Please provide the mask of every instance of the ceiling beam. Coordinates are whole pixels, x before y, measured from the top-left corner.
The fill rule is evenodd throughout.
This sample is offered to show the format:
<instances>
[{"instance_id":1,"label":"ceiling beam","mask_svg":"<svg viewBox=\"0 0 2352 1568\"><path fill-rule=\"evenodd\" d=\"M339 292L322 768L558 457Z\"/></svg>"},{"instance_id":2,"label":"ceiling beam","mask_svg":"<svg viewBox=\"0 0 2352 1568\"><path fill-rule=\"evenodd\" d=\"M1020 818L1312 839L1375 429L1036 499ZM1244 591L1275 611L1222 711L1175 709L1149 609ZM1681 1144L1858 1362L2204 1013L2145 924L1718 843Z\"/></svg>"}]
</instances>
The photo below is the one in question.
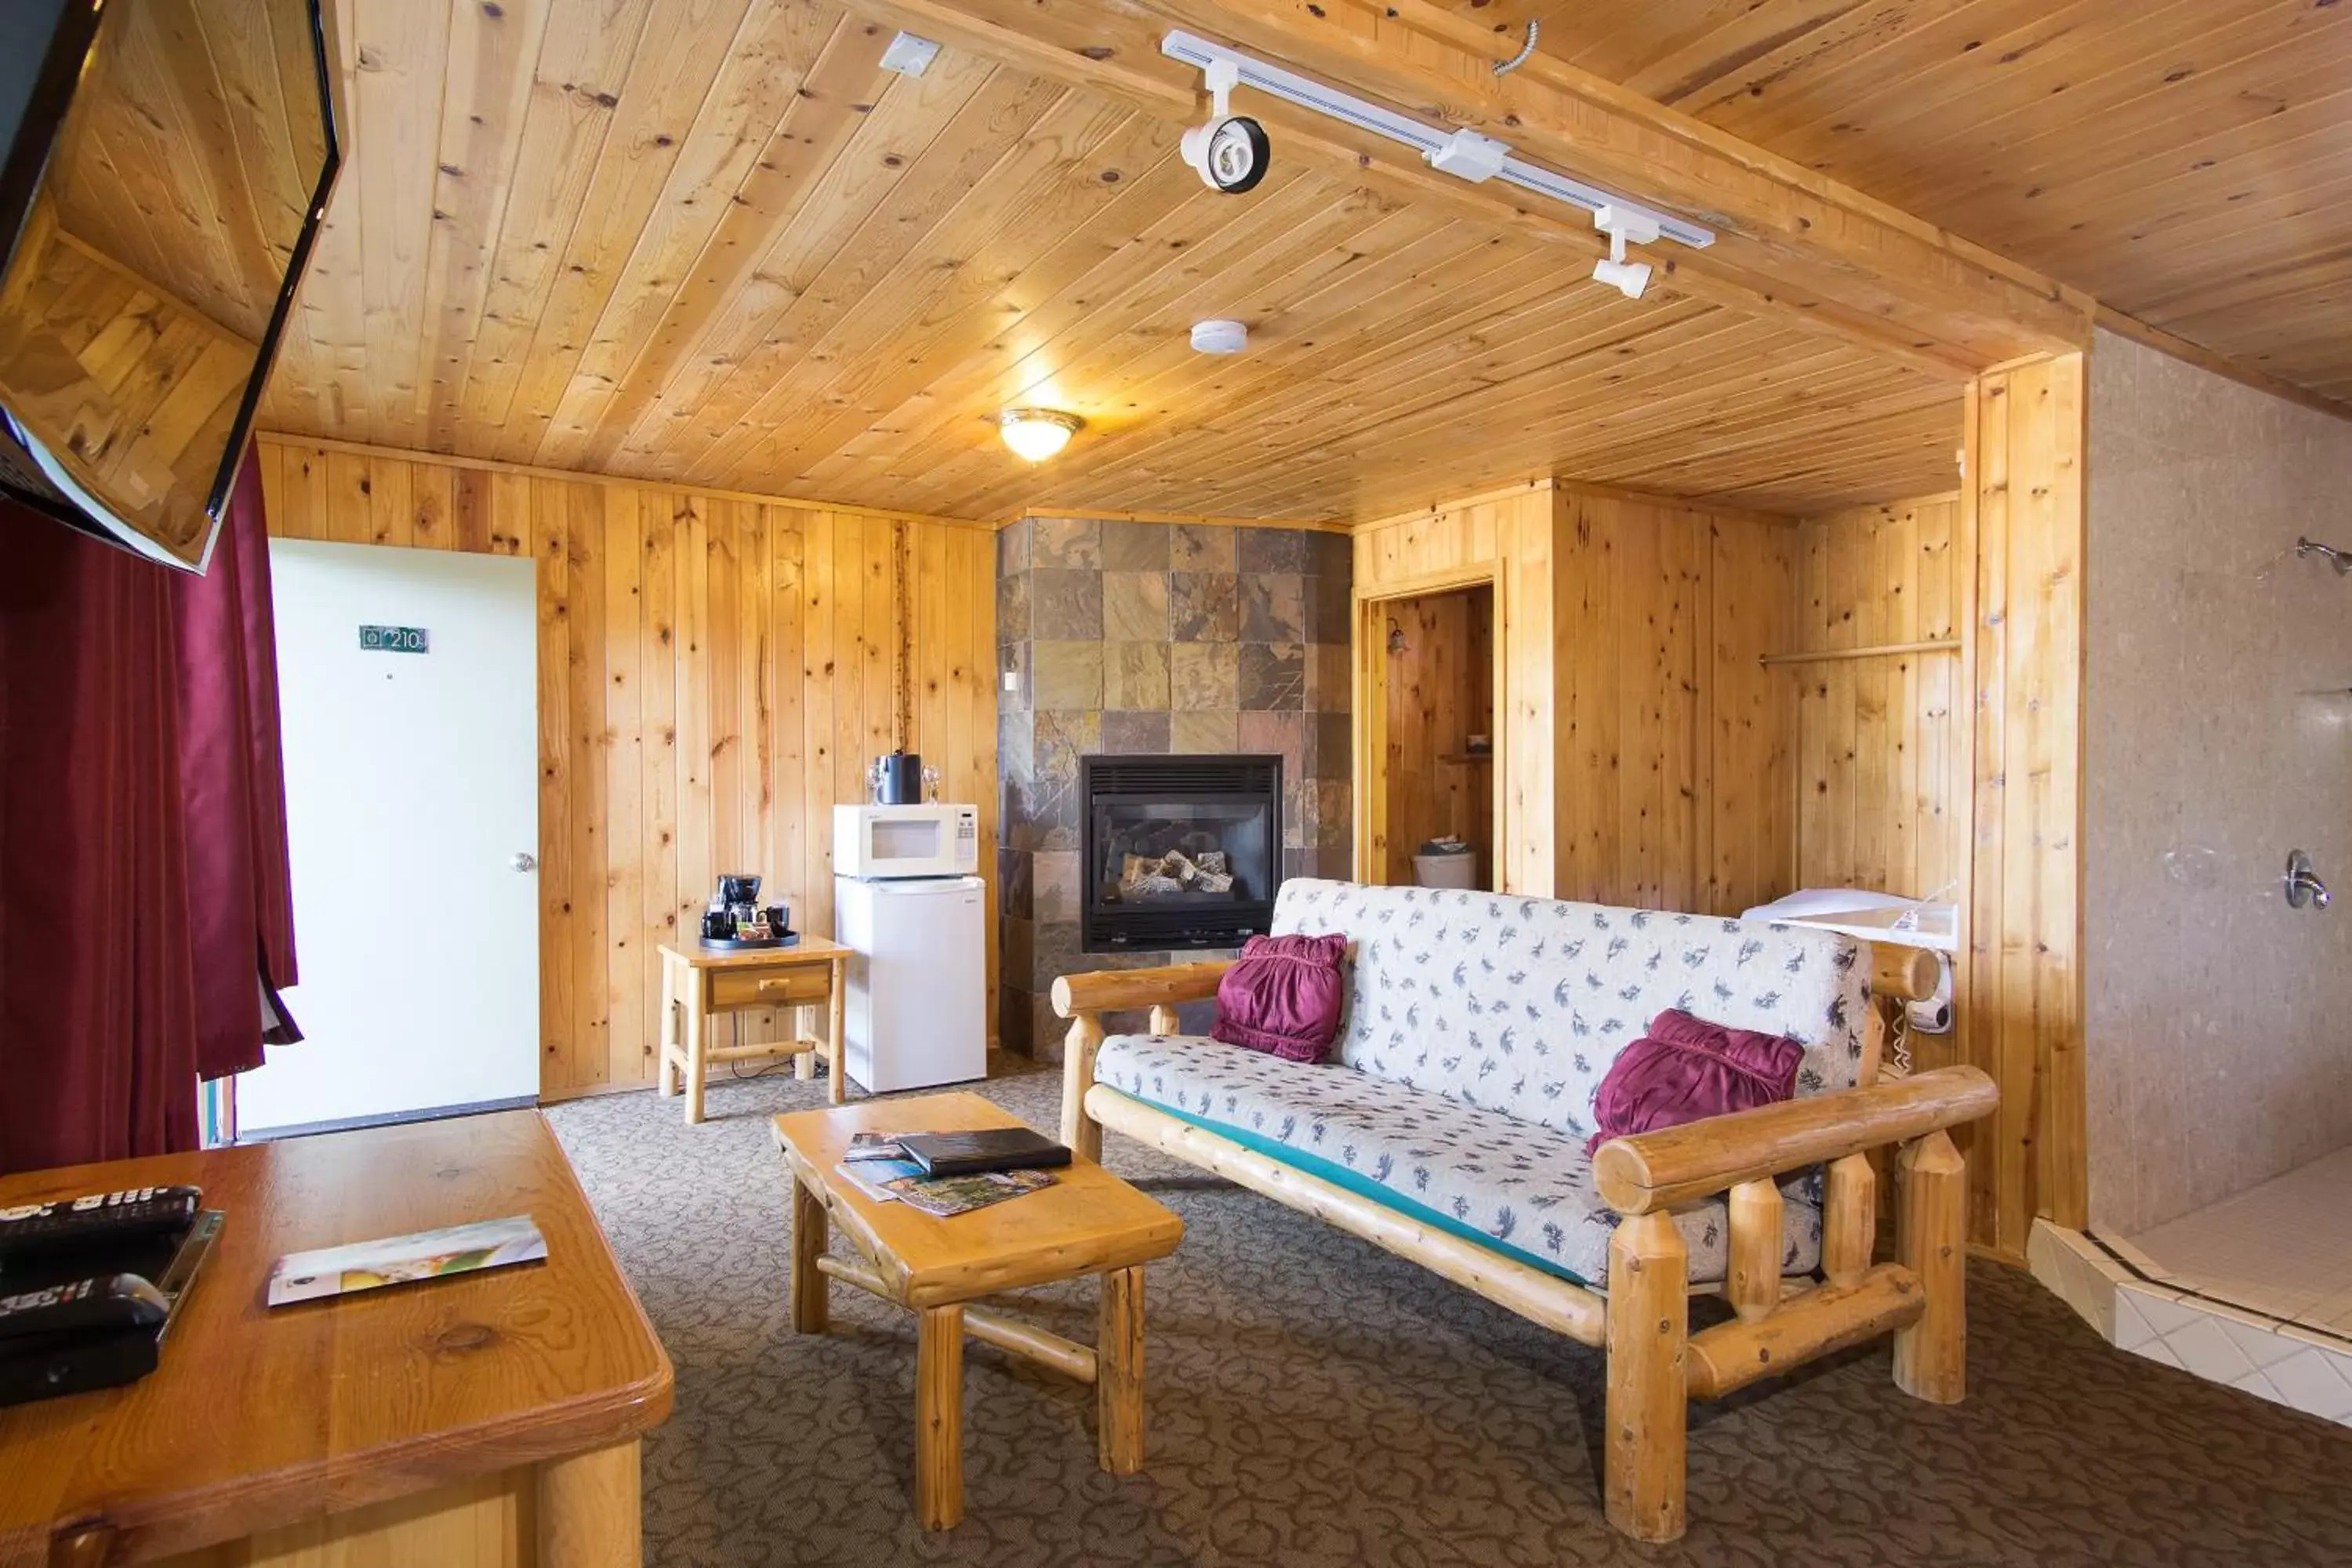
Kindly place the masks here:
<instances>
[{"instance_id":1,"label":"ceiling beam","mask_svg":"<svg viewBox=\"0 0 2352 1568\"><path fill-rule=\"evenodd\" d=\"M1701 251L1662 241L1643 253L1660 269L1656 287L1756 314L1796 321L1913 366L1960 378L2003 361L2087 344L2094 305L2085 296L1849 188L1538 51L1513 73L1495 76L1496 37L1479 22L1421 0L845 0L852 9L923 36L1182 121L1202 113L1200 72L1160 54L1160 38L1178 26L1434 122L1472 128L1509 142L1520 155L1717 229L1717 243ZM1294 157L1340 176L1564 245L1579 270L1601 247L1584 212L1491 181L1475 184L1429 168L1408 149L1244 89L1234 106L1266 124L1277 160Z\"/></svg>"}]
</instances>

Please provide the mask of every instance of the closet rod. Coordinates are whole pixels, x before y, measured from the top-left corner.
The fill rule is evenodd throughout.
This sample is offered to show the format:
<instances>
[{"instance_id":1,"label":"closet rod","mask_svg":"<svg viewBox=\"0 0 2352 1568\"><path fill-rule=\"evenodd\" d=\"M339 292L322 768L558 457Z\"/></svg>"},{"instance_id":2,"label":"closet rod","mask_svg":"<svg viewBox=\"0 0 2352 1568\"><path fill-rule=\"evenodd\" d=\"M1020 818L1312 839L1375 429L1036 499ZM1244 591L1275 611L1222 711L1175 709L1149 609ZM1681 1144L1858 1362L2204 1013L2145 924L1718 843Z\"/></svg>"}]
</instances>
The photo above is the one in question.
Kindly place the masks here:
<instances>
[{"instance_id":1,"label":"closet rod","mask_svg":"<svg viewBox=\"0 0 2352 1568\"><path fill-rule=\"evenodd\" d=\"M1958 638L1948 638L1761 657L1759 663L1768 667L1794 664L1859 659L1914 653L1956 651L1962 646Z\"/></svg>"}]
</instances>

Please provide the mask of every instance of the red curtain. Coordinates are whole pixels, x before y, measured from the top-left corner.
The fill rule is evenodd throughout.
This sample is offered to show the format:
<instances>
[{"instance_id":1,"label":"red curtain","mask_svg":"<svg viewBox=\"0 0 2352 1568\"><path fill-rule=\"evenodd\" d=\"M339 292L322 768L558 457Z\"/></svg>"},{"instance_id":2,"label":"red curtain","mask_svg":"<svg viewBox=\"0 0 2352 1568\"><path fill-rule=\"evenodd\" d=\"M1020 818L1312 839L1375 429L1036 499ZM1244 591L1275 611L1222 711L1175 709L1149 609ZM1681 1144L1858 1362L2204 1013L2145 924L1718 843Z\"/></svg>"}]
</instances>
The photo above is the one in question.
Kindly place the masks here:
<instances>
[{"instance_id":1,"label":"red curtain","mask_svg":"<svg viewBox=\"0 0 2352 1568\"><path fill-rule=\"evenodd\" d=\"M197 1142L196 1082L260 1063L263 986L295 981L267 543L257 464L249 455L206 576L179 574L0 501L0 1172L186 1149Z\"/></svg>"}]
</instances>

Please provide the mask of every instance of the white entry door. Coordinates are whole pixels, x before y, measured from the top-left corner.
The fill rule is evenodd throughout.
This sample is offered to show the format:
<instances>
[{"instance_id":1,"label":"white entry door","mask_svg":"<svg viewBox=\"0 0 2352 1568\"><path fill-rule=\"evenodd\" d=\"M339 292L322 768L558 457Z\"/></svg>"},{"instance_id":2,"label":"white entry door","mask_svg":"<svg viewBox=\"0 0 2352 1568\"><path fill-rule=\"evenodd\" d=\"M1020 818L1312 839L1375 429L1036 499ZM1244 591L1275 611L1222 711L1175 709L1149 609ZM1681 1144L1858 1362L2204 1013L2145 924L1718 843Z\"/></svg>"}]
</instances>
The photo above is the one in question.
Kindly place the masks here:
<instances>
[{"instance_id":1,"label":"white entry door","mask_svg":"<svg viewBox=\"0 0 2352 1568\"><path fill-rule=\"evenodd\" d=\"M525 558L297 541L270 542L299 984L286 994L305 1041L268 1050L267 1064L237 1080L239 1135L353 1124L535 1100L538 1088L539 929L534 565Z\"/></svg>"}]
</instances>

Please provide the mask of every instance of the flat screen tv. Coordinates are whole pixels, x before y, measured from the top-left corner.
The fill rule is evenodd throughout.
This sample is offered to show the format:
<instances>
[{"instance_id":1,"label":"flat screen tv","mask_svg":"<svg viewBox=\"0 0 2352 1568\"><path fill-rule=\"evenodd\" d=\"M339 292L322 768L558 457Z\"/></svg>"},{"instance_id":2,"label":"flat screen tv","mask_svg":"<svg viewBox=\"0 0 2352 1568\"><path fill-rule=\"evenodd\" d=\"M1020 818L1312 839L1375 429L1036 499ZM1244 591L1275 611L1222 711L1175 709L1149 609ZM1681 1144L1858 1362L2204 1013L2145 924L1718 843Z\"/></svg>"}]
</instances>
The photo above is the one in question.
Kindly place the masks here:
<instances>
[{"instance_id":1,"label":"flat screen tv","mask_svg":"<svg viewBox=\"0 0 2352 1568\"><path fill-rule=\"evenodd\" d=\"M330 17L320 0L0 0L0 487L7 498L175 569L205 571L339 165L338 63Z\"/></svg>"}]
</instances>

